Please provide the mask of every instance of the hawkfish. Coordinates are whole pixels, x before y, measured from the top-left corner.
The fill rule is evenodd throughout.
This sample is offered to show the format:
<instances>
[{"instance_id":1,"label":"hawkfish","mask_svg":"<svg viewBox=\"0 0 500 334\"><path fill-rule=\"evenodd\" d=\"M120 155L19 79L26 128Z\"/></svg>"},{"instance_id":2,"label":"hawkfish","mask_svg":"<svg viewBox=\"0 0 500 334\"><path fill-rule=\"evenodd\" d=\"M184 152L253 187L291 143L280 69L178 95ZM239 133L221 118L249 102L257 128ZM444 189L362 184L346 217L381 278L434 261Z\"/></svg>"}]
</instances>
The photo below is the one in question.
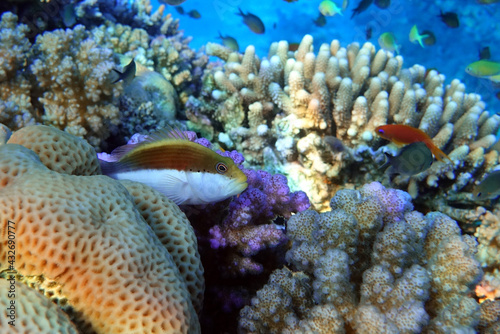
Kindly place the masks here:
<instances>
[{"instance_id":1,"label":"hawkfish","mask_svg":"<svg viewBox=\"0 0 500 334\"><path fill-rule=\"evenodd\" d=\"M146 137L145 141L135 144L124 145L114 150L105 161L100 161L103 174L119 180L130 180L140 182L150 186L165 195L178 205L185 204L204 204L221 201L235 195L239 194L247 188L247 177L238 167L231 158L222 156L200 144L190 141L184 133L179 130L162 130Z\"/></svg>"}]
</instances>

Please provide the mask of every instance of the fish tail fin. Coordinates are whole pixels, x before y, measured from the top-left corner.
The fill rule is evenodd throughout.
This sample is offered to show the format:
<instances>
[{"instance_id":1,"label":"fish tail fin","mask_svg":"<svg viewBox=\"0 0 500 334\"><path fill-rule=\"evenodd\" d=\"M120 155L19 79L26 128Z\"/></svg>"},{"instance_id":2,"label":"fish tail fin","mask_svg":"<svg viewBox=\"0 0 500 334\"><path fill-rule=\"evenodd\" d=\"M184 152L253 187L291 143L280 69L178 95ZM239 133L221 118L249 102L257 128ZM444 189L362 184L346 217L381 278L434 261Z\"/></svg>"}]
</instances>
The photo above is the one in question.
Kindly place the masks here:
<instances>
[{"instance_id":1,"label":"fish tail fin","mask_svg":"<svg viewBox=\"0 0 500 334\"><path fill-rule=\"evenodd\" d=\"M430 149L432 153L436 158L437 160L441 162L445 162L445 159L449 160L451 162L452 160L440 149L431 142L433 141L427 142L429 141L425 141L426 146Z\"/></svg>"},{"instance_id":2,"label":"fish tail fin","mask_svg":"<svg viewBox=\"0 0 500 334\"><path fill-rule=\"evenodd\" d=\"M112 70L118 75L117 80L116 78L113 82L112 80L112 84L114 84L122 80L123 78L123 73L113 68Z\"/></svg>"},{"instance_id":3,"label":"fish tail fin","mask_svg":"<svg viewBox=\"0 0 500 334\"><path fill-rule=\"evenodd\" d=\"M244 16L245 15L241 9L242 8L238 7L239 13L237 13L237 15Z\"/></svg>"},{"instance_id":4,"label":"fish tail fin","mask_svg":"<svg viewBox=\"0 0 500 334\"><path fill-rule=\"evenodd\" d=\"M392 156L391 157L388 153L384 152L384 162L376 169L385 171L390 165L391 160Z\"/></svg>"},{"instance_id":5,"label":"fish tail fin","mask_svg":"<svg viewBox=\"0 0 500 334\"><path fill-rule=\"evenodd\" d=\"M445 159L450 160L448 161L452 162L451 158L442 151L439 149L437 149L437 152L433 152L433 153L439 161L444 162L445 162Z\"/></svg>"}]
</instances>

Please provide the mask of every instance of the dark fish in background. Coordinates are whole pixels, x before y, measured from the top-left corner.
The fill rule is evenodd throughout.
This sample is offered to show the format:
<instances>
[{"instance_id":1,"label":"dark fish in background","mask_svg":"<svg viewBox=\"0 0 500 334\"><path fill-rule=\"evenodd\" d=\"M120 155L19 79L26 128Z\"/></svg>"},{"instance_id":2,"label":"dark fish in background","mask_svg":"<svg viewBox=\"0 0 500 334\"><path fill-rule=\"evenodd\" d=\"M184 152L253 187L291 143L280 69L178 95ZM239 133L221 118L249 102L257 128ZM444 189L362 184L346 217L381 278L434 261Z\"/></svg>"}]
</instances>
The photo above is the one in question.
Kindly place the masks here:
<instances>
[{"instance_id":1,"label":"dark fish in background","mask_svg":"<svg viewBox=\"0 0 500 334\"><path fill-rule=\"evenodd\" d=\"M273 29L276 29L277 27L277 23L275 23L277 22L273 23Z\"/></svg>"},{"instance_id":2,"label":"dark fish in background","mask_svg":"<svg viewBox=\"0 0 500 334\"><path fill-rule=\"evenodd\" d=\"M479 55L479 59L490 59L491 57L490 49L488 45L487 47L480 48Z\"/></svg>"},{"instance_id":3,"label":"dark fish in background","mask_svg":"<svg viewBox=\"0 0 500 334\"><path fill-rule=\"evenodd\" d=\"M323 139L325 143L329 146L332 151L332 152L336 153L345 151L345 147L342 141L339 139L333 136L325 136Z\"/></svg>"},{"instance_id":4,"label":"dark fish in background","mask_svg":"<svg viewBox=\"0 0 500 334\"><path fill-rule=\"evenodd\" d=\"M496 170L488 174L474 190L473 195L478 199L492 199L500 195L500 170Z\"/></svg>"},{"instance_id":5,"label":"dark fish in background","mask_svg":"<svg viewBox=\"0 0 500 334\"><path fill-rule=\"evenodd\" d=\"M243 20L243 23L249 27L251 31L257 34L263 34L265 31L265 27L261 19L257 16L248 12L245 14L239 7L239 13L236 14L242 16Z\"/></svg>"},{"instance_id":6,"label":"dark fish in background","mask_svg":"<svg viewBox=\"0 0 500 334\"><path fill-rule=\"evenodd\" d=\"M389 7L391 3L391 1L389 0L375 0L375 2L374 2L376 6L382 9L385 9Z\"/></svg>"},{"instance_id":7,"label":"dark fish in background","mask_svg":"<svg viewBox=\"0 0 500 334\"><path fill-rule=\"evenodd\" d=\"M201 14L196 10L192 10L188 12L187 11L187 15L192 18L194 19L198 19L201 18Z\"/></svg>"},{"instance_id":8,"label":"dark fish in background","mask_svg":"<svg viewBox=\"0 0 500 334\"><path fill-rule=\"evenodd\" d=\"M300 43L289 43L289 45L288 50L293 52L298 50L299 44Z\"/></svg>"},{"instance_id":9,"label":"dark fish in background","mask_svg":"<svg viewBox=\"0 0 500 334\"><path fill-rule=\"evenodd\" d=\"M117 71L119 70L113 69L113 70L118 76L118 78L111 82L115 83L122 80L124 83L124 85L129 85L135 77L136 75L136 64L134 60L132 58L132 61L127 65L123 68L123 72Z\"/></svg>"},{"instance_id":10,"label":"dark fish in background","mask_svg":"<svg viewBox=\"0 0 500 334\"><path fill-rule=\"evenodd\" d=\"M443 13L441 10L440 13L439 17L441 18L442 22L446 24L447 26L451 28L455 28L459 27L459 21L458 16L456 13L452 12L447 12Z\"/></svg>"},{"instance_id":11,"label":"dark fish in background","mask_svg":"<svg viewBox=\"0 0 500 334\"><path fill-rule=\"evenodd\" d=\"M476 1L480 4L491 4L500 2L500 0L478 0Z\"/></svg>"},{"instance_id":12,"label":"dark fish in background","mask_svg":"<svg viewBox=\"0 0 500 334\"><path fill-rule=\"evenodd\" d=\"M372 36L372 28L371 26L367 26L365 32L365 34L366 40L370 40Z\"/></svg>"},{"instance_id":13,"label":"dark fish in background","mask_svg":"<svg viewBox=\"0 0 500 334\"><path fill-rule=\"evenodd\" d=\"M423 30L422 33L422 35L427 35L427 37L423 38L423 41L426 46L431 46L435 44L436 43L436 39L435 35L432 31L428 30Z\"/></svg>"},{"instance_id":14,"label":"dark fish in background","mask_svg":"<svg viewBox=\"0 0 500 334\"><path fill-rule=\"evenodd\" d=\"M184 15L185 13L185 12L182 6L176 6L175 9L180 15Z\"/></svg>"},{"instance_id":15,"label":"dark fish in background","mask_svg":"<svg viewBox=\"0 0 500 334\"><path fill-rule=\"evenodd\" d=\"M230 49L234 51L239 52L239 46L235 38L232 37L227 35L225 36L223 36L219 31L219 37L217 37L221 39L223 45Z\"/></svg>"},{"instance_id":16,"label":"dark fish in background","mask_svg":"<svg viewBox=\"0 0 500 334\"><path fill-rule=\"evenodd\" d=\"M314 24L319 27L324 27L322 26L326 25L326 17L320 13L316 19L314 20L313 21Z\"/></svg>"},{"instance_id":17,"label":"dark fish in background","mask_svg":"<svg viewBox=\"0 0 500 334\"><path fill-rule=\"evenodd\" d=\"M433 161L433 155L430 149L422 142L416 142L405 146L398 152L397 156L392 156L386 153L386 162L379 169L385 169L390 174L397 174L411 176L422 172L429 168Z\"/></svg>"},{"instance_id":18,"label":"dark fish in background","mask_svg":"<svg viewBox=\"0 0 500 334\"><path fill-rule=\"evenodd\" d=\"M75 25L76 21L77 21L74 4L68 4L63 7L62 19L65 26L69 28Z\"/></svg>"},{"instance_id":19,"label":"dark fish in background","mask_svg":"<svg viewBox=\"0 0 500 334\"><path fill-rule=\"evenodd\" d=\"M160 0L158 1L169 5L176 6L181 4L187 0Z\"/></svg>"},{"instance_id":20,"label":"dark fish in background","mask_svg":"<svg viewBox=\"0 0 500 334\"><path fill-rule=\"evenodd\" d=\"M351 19L355 16L363 12L364 11L372 4L373 0L361 0L358 5L353 11L353 14L351 15Z\"/></svg>"}]
</instances>

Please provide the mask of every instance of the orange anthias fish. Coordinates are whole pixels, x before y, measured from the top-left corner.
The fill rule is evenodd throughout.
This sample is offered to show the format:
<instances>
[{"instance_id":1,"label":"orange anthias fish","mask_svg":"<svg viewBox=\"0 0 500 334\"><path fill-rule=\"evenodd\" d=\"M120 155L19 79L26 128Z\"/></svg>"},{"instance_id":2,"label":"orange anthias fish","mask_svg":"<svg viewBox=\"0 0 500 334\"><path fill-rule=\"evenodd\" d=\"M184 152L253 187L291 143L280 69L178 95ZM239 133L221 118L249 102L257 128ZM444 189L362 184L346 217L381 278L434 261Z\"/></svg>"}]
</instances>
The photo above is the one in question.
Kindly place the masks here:
<instances>
[{"instance_id":1,"label":"orange anthias fish","mask_svg":"<svg viewBox=\"0 0 500 334\"><path fill-rule=\"evenodd\" d=\"M247 188L247 177L236 165L231 158L222 156L206 147L191 141L179 130L161 131L150 136L143 142L136 144L122 146L113 151L106 161L100 160L103 173L113 178L121 180L125 179L140 182L148 185L162 193L178 204L203 204L219 201L240 193Z\"/></svg>"},{"instance_id":2,"label":"orange anthias fish","mask_svg":"<svg viewBox=\"0 0 500 334\"><path fill-rule=\"evenodd\" d=\"M390 125L385 125L377 127L375 130L378 135L383 138L391 141L398 145L402 145L407 144L418 142L423 142L431 151L438 161L444 161L445 158L451 161L449 157L436 146L434 144L429 136L424 132L416 128L406 125L402 125L392 124Z\"/></svg>"}]
</instances>

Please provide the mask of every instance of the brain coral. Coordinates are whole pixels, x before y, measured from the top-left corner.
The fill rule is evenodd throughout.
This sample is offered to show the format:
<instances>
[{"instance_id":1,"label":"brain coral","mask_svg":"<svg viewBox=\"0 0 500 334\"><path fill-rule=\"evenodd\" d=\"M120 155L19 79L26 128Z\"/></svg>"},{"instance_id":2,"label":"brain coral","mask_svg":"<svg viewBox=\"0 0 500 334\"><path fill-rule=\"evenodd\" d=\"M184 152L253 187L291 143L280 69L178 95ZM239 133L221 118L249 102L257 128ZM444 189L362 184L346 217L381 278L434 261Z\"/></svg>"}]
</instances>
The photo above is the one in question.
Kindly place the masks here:
<instances>
[{"instance_id":1,"label":"brain coral","mask_svg":"<svg viewBox=\"0 0 500 334\"><path fill-rule=\"evenodd\" d=\"M0 321L0 327L5 334L8 327L8 333L16 334L17 333L48 333L71 334L78 334L76 327L71 322L66 314L53 303L38 292L31 289L23 284L15 283L13 288L10 281L1 279L0 282L0 306L2 310ZM11 304L11 300L15 300L15 306L16 316L12 318L9 317L9 312L8 308ZM9 291L15 291L15 299L8 298ZM13 326L7 322L14 320Z\"/></svg>"},{"instance_id":2,"label":"brain coral","mask_svg":"<svg viewBox=\"0 0 500 334\"><path fill-rule=\"evenodd\" d=\"M98 175L87 176L67 175L48 169L33 152L17 144L8 144L0 146L0 231L2 240L7 240L6 227L9 220L16 224L16 255L15 268L20 279L45 292L46 296L59 296L61 306L68 311L79 328L87 333L158 333L168 331L187 333L200 332L196 309L200 309L203 286L203 271L196 248L196 241L192 230L182 212L173 209L161 195L143 186L130 183L123 185L107 177ZM41 156L49 157L43 150L52 150L65 143L70 147L78 147L78 139L72 136L40 135ZM0 258L6 258L6 241L0 243ZM84 159L85 149L79 161L88 166L80 170L89 170L90 163ZM51 127L39 128L39 133L54 131ZM54 161L64 158L64 150L62 155L52 155ZM58 163L52 163L53 169L58 169ZM8 264L1 263L2 270Z\"/></svg>"}]
</instances>

